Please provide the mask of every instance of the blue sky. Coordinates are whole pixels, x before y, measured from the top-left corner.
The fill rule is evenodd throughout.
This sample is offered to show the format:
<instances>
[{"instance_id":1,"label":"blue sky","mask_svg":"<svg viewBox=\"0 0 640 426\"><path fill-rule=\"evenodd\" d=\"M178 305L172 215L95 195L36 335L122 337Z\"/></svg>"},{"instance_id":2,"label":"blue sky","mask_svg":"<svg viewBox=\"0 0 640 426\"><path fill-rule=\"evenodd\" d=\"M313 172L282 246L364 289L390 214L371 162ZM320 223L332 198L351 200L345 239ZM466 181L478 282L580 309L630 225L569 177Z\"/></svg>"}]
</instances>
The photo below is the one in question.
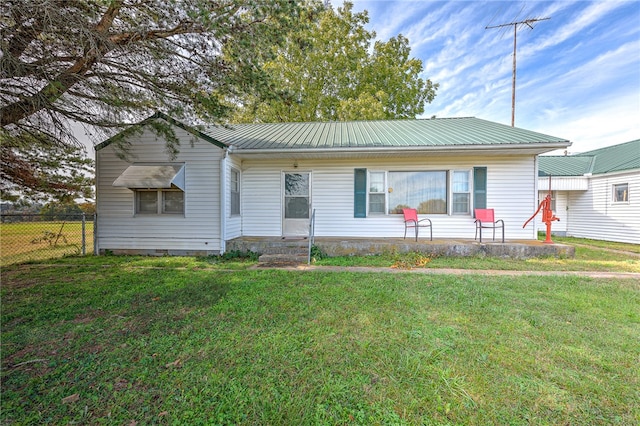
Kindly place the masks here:
<instances>
[{"instance_id":1,"label":"blue sky","mask_svg":"<svg viewBox=\"0 0 640 426\"><path fill-rule=\"evenodd\" d=\"M567 139L573 142L569 153L583 152L640 138L640 1L446 1L420 1L354 0L354 11L368 10L370 21L366 29L375 31L379 40L386 40L400 33L409 39L412 56L421 59L424 65L423 77L441 84L435 100L426 106L424 117L457 117L472 116L511 125L513 27L489 30L484 27L535 18L551 18L536 23L533 30L519 27L517 34L517 62L515 126ZM333 7L341 6L343 2L333 0Z\"/></svg>"}]
</instances>

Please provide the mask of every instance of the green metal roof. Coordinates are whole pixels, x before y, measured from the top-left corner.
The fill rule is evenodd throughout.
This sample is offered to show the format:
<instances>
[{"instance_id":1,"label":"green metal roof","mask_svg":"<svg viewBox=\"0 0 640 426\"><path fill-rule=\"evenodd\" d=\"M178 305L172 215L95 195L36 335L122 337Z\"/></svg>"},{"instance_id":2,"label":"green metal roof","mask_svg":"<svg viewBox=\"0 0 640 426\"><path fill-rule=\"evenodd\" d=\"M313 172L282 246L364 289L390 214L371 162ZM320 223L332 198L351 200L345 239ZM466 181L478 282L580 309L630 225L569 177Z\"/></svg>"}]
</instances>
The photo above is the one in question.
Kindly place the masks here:
<instances>
[{"instance_id":1,"label":"green metal roof","mask_svg":"<svg viewBox=\"0 0 640 426\"><path fill-rule=\"evenodd\" d=\"M324 152L356 149L363 151L381 149L387 152L400 152L404 149L455 149L496 147L501 148L531 148L541 152L567 147L571 144L568 140L472 117L401 120L376 120L370 121L238 124L226 126L211 125L194 127L186 125L165 114L158 112L147 119L96 146L95 150L99 150L118 140L128 137L133 132L157 119L161 119L209 142L221 148L229 148L237 152L253 153L257 152L276 153L281 151L300 152Z\"/></svg>"},{"instance_id":2,"label":"green metal roof","mask_svg":"<svg viewBox=\"0 0 640 426\"><path fill-rule=\"evenodd\" d=\"M602 174L629 170L640 169L640 139L569 156L539 156L539 176L582 176L586 174Z\"/></svg>"},{"instance_id":3,"label":"green metal roof","mask_svg":"<svg viewBox=\"0 0 640 426\"><path fill-rule=\"evenodd\" d=\"M232 145L235 150L290 150L360 148L442 147L471 146L545 144L567 146L571 144L568 140L476 118L437 118L431 119L335 122L278 123L266 124L238 124L227 127L211 126L201 129L203 133L227 145Z\"/></svg>"},{"instance_id":4,"label":"green metal roof","mask_svg":"<svg viewBox=\"0 0 640 426\"><path fill-rule=\"evenodd\" d=\"M636 169L640 169L640 139L633 141L590 151L580 155L589 155L595 157L595 162L591 173L598 174L629 170Z\"/></svg>"},{"instance_id":5,"label":"green metal roof","mask_svg":"<svg viewBox=\"0 0 640 426\"><path fill-rule=\"evenodd\" d=\"M539 156L539 176L582 176L590 172L594 158L590 156Z\"/></svg>"}]
</instances>

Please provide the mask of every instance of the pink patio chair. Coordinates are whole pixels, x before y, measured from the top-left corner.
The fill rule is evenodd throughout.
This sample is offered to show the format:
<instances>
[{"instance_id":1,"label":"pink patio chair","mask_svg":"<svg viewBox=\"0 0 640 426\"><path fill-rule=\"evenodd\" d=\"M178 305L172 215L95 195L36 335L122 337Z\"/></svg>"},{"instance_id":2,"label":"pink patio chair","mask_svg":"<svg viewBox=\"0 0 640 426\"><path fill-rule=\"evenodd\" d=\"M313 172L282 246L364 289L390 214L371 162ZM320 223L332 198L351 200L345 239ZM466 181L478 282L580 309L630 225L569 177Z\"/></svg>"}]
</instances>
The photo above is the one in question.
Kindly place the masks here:
<instances>
[{"instance_id":1,"label":"pink patio chair","mask_svg":"<svg viewBox=\"0 0 640 426\"><path fill-rule=\"evenodd\" d=\"M422 219L418 219L417 209L407 208L403 208L405 231L404 235L404 239L406 239L407 229L410 228L415 228L415 239L417 242L418 238L419 228L423 227L427 228L428 227L430 231L430 241L432 241L432 223L430 219L426 218Z\"/></svg>"},{"instance_id":2,"label":"pink patio chair","mask_svg":"<svg viewBox=\"0 0 640 426\"><path fill-rule=\"evenodd\" d=\"M477 239L479 232L480 238L480 242L482 242L482 228L493 228L493 241L495 241L495 232L496 228L501 228L502 232L502 243L504 243L504 221L500 219L495 221L494 209L475 209L475 216L476 234L474 239Z\"/></svg>"}]
</instances>

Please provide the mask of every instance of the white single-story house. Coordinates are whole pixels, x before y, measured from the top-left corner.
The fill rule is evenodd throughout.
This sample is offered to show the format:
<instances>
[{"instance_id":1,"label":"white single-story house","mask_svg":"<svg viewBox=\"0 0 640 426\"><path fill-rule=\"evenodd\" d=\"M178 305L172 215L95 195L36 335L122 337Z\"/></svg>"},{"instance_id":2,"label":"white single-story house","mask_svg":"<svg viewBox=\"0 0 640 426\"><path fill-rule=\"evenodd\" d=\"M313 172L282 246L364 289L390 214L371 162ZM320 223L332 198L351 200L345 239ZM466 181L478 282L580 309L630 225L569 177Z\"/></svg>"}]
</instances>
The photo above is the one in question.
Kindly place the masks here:
<instances>
[{"instance_id":1,"label":"white single-story house","mask_svg":"<svg viewBox=\"0 0 640 426\"><path fill-rule=\"evenodd\" d=\"M552 196L552 208L555 214L561 220L552 224L552 233L558 235L640 244L640 139L570 156L539 156L539 199L542 200L548 193L550 180Z\"/></svg>"},{"instance_id":2,"label":"white single-story house","mask_svg":"<svg viewBox=\"0 0 640 426\"><path fill-rule=\"evenodd\" d=\"M360 238L402 238L405 231L401 207L416 207L421 217L433 220L433 239L473 239L475 231L473 208L494 208L498 219L504 219L506 238L512 240L534 240L538 237L535 222L523 229L523 224L538 207L538 154L569 147L568 140L476 118L448 118L378 121L248 124L196 128L185 125L160 112L139 124L142 131L124 135L128 145L126 158L118 153L115 137L96 146L97 215L96 244L97 252L191 254L224 253L227 241L242 237L303 237L308 235L311 217L315 211L314 235L318 237ZM172 156L167 153L165 140L150 128L151 120L162 120L172 126L181 143L179 154Z\"/></svg>"}]
</instances>

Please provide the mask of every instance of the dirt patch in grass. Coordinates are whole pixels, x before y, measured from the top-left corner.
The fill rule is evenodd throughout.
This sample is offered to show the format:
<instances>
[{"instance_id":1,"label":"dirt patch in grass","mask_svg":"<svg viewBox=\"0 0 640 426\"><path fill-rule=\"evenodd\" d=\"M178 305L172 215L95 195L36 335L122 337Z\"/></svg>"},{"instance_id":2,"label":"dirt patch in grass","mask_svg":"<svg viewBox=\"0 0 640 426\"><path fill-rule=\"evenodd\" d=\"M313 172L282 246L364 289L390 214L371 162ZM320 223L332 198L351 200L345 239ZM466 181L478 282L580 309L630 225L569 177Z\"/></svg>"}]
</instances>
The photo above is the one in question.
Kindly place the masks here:
<instances>
[{"instance_id":1,"label":"dirt patch in grass","mask_svg":"<svg viewBox=\"0 0 640 426\"><path fill-rule=\"evenodd\" d=\"M88 309L81 313L77 314L75 318L71 322L75 324L87 324L99 318L106 317L104 316L109 315L101 309Z\"/></svg>"},{"instance_id":2,"label":"dirt patch in grass","mask_svg":"<svg viewBox=\"0 0 640 426\"><path fill-rule=\"evenodd\" d=\"M30 268L22 266L18 268L12 268L7 270L3 270L1 274L1 285L4 287L18 288L22 288L31 287L35 285L40 284L40 280L36 278L28 273L29 269Z\"/></svg>"},{"instance_id":3,"label":"dirt patch in grass","mask_svg":"<svg viewBox=\"0 0 640 426\"><path fill-rule=\"evenodd\" d=\"M67 265L26 264L22 264L0 269L0 274L1 278L0 282L3 287L12 288L27 288L42 284L53 283L58 284L66 282L75 282L77 279L69 269L74 267ZM44 277L39 275L38 271L47 271L52 267L60 267L66 269L65 273L61 274L56 274L55 280L51 279L51 276L47 273Z\"/></svg>"},{"instance_id":4,"label":"dirt patch in grass","mask_svg":"<svg viewBox=\"0 0 640 426\"><path fill-rule=\"evenodd\" d=\"M49 364L50 360L57 355L57 351L42 345L36 345L32 344L24 347L13 353L6 355L7 350L3 347L3 354L1 362L2 368L6 375L19 371L32 377L44 377L54 369Z\"/></svg>"}]
</instances>

